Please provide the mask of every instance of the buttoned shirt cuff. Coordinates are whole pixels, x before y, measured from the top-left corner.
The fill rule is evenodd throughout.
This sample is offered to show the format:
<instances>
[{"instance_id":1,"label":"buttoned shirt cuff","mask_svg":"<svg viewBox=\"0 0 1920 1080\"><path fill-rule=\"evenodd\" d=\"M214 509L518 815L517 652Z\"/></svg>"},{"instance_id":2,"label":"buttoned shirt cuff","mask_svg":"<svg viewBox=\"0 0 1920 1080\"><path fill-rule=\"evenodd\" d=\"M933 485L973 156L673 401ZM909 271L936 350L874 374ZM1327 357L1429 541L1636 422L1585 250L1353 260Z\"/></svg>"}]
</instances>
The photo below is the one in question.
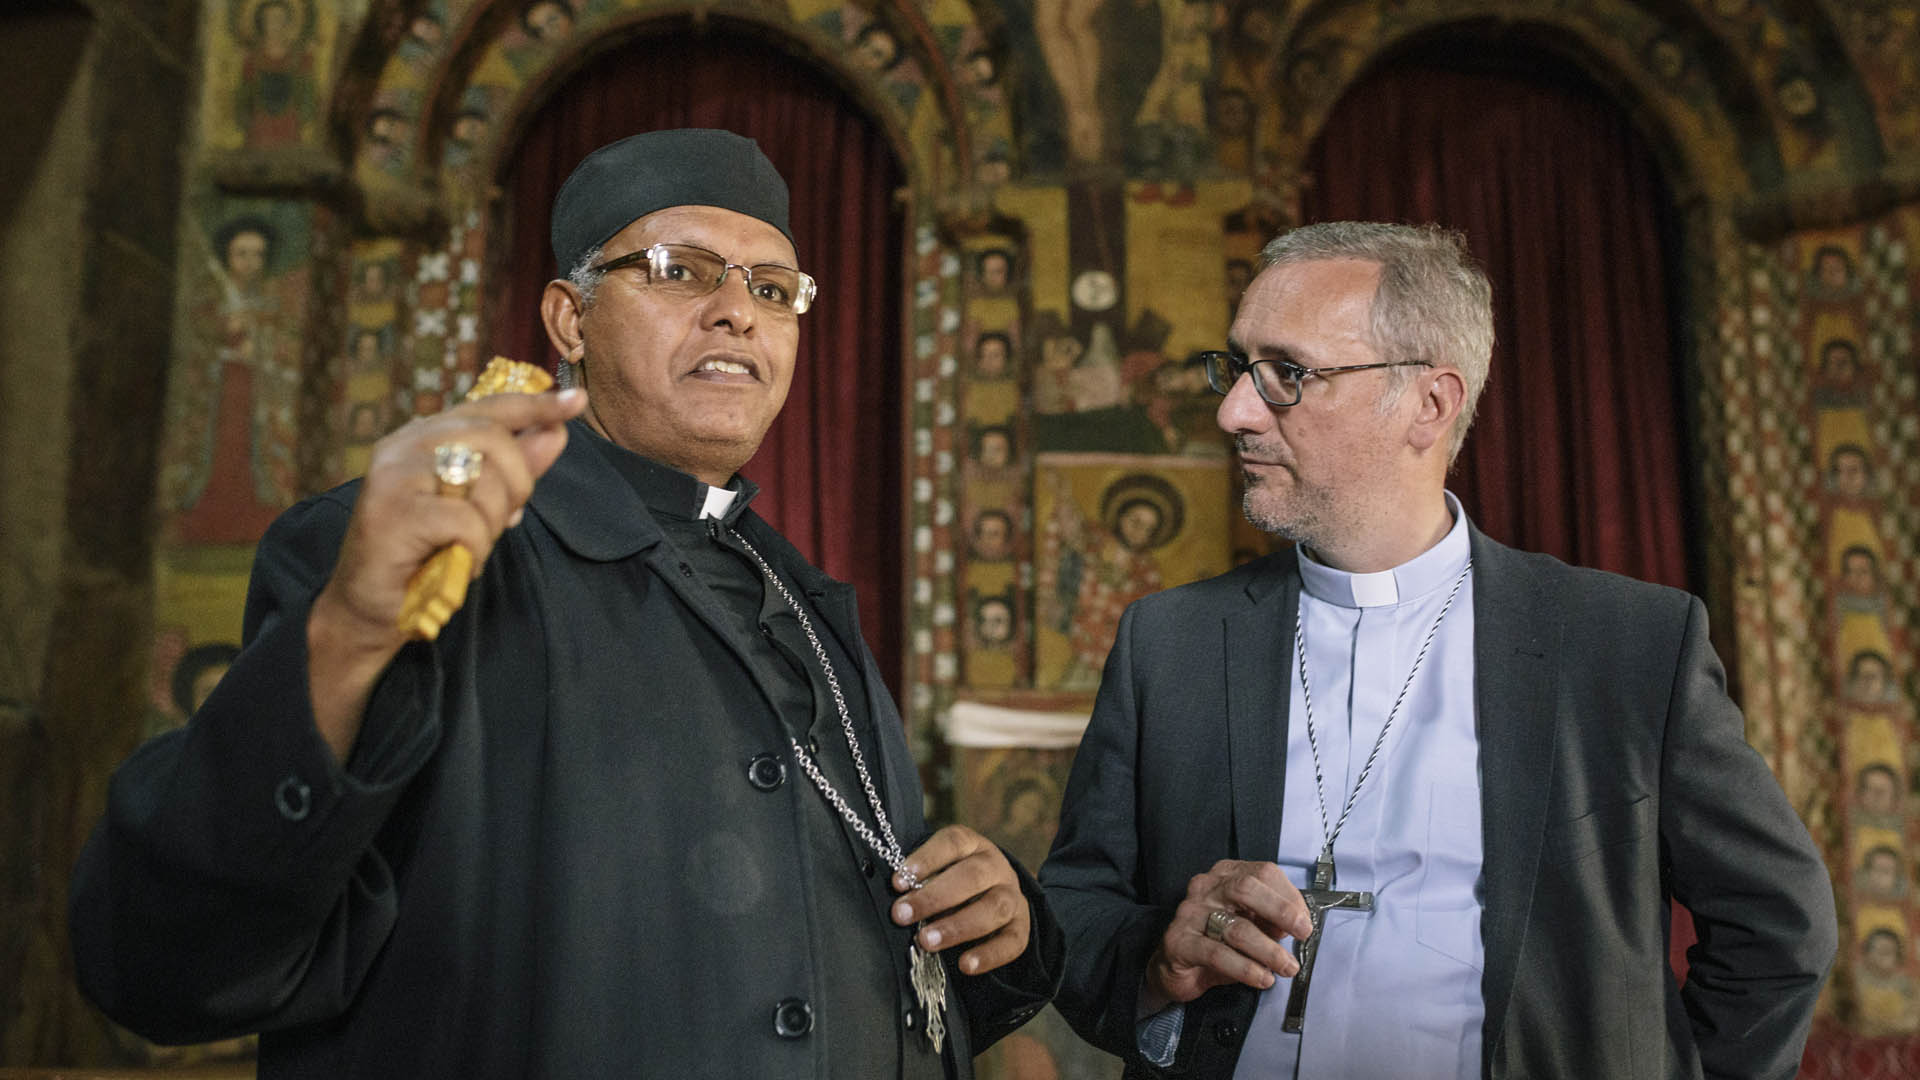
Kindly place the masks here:
<instances>
[{"instance_id":1,"label":"buttoned shirt cuff","mask_svg":"<svg viewBox=\"0 0 1920 1080\"><path fill-rule=\"evenodd\" d=\"M1160 1068L1171 1066L1177 1056L1180 1038L1183 1030L1185 1012L1183 1003L1175 1003L1136 1021L1136 1045L1143 1058L1149 1063Z\"/></svg>"}]
</instances>

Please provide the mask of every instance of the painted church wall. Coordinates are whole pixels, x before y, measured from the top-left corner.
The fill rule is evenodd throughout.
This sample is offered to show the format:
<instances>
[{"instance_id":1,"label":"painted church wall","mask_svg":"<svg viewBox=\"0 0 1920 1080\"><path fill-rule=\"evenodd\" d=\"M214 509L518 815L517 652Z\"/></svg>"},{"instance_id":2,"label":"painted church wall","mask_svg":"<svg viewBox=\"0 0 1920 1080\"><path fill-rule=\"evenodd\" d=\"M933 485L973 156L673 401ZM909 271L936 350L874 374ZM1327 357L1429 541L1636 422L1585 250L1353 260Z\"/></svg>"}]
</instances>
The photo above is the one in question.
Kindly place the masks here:
<instances>
[{"instance_id":1,"label":"painted church wall","mask_svg":"<svg viewBox=\"0 0 1920 1080\"><path fill-rule=\"evenodd\" d=\"M0 102L0 125L40 152L0 167L0 202L6 227L0 233L0 265L18 269L0 276L0 661L0 1016L17 1016L23 1008L41 901L35 868L40 854L36 836L47 794L44 723L39 704L61 573L62 523L70 438L69 402L81 267L74 254L83 248L84 191L90 163L86 117L96 57L86 46L86 19L73 16L0 29L0 50L47 58L33 74L45 89L38 100L22 94ZM0 1062L21 1039L21 1023L0 1021ZM65 104L34 116L49 98Z\"/></svg>"},{"instance_id":2,"label":"painted church wall","mask_svg":"<svg viewBox=\"0 0 1920 1080\"><path fill-rule=\"evenodd\" d=\"M1913 1032L1920 1010L1912 935L1920 929L1920 761L1913 643L1920 512L1914 244L1920 243L1920 4L1784 5L1764 0L1685 3L1337 3L1073 0L724 0L701 10L775 36L837 74L893 138L908 166L911 248L904 274L907 688L902 700L937 815L975 824L1034 866L1050 841L1064 779L1118 611L1135 596L1223 571L1269 544L1239 518L1230 459L1192 350L1219 346L1260 244L1294 216L1305 150L1341 91L1383 55L1433 29L1493 17L1526 22L1621 95L1659 148L1691 213L1695 411L1711 579L1754 744L1773 766L1835 868L1849 943L1826 1008L1833 1023L1858 1034ZM489 256L500 226L492 177L545 93L597 46L689 11L655 0L353 2L217 0L205 8L157 484L151 639L130 662L144 686L145 711L125 718L129 738L181 722L237 640L248 565L264 524L298 497L358 474L381 434L458 400L488 355ZM1118 1075L1051 1014L989 1055L990 1076ZM14 526L56 516L62 475L42 470L0 489L9 553L50 568L53 531ZM244 1045L172 1054L125 1040L114 1051L130 1062L245 1057ZM19 426L9 405L8 446L72 440L57 418ZM45 615L28 574L14 573L0 600ZM54 330L7 325L22 351Z\"/></svg>"},{"instance_id":3,"label":"painted church wall","mask_svg":"<svg viewBox=\"0 0 1920 1080\"><path fill-rule=\"evenodd\" d=\"M103 1047L99 1025L80 1013L64 945L66 876L88 819L97 814L112 765L134 746L152 610L152 476L174 296L175 231L192 70L193 8L164 2L74 0L11 13L1 24L0 120L11 137L9 161L0 168L1 243L7 257L0 294L0 426L8 449L0 469L0 583L6 633L0 636L0 722L0 967L0 1061L96 1057Z\"/></svg>"}]
</instances>

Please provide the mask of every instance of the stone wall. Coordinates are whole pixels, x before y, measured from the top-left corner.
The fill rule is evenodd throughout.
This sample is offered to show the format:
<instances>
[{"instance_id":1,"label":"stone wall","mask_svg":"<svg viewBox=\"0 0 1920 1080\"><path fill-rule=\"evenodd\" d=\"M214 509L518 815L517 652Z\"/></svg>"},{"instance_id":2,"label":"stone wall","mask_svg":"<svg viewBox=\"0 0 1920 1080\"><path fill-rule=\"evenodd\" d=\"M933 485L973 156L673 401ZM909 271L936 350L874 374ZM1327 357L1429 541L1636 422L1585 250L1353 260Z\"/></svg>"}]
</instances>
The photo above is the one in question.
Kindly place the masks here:
<instances>
[{"instance_id":1,"label":"stone wall","mask_svg":"<svg viewBox=\"0 0 1920 1080\"><path fill-rule=\"evenodd\" d=\"M6 452L0 463L0 606L7 636L0 666L0 774L9 815L0 821L0 897L6 915L0 943L0 1043L7 1061L98 1060L105 1056L105 1027L77 1002L65 941L66 870L104 802L105 777L133 745L152 607L153 483L165 365L171 350L177 218L198 5L188 2L100 0L83 4L56 4L0 23L7 63L0 77L8 126L35 154L13 157L0 177L7 212L0 317L5 369L0 404Z\"/></svg>"}]
</instances>

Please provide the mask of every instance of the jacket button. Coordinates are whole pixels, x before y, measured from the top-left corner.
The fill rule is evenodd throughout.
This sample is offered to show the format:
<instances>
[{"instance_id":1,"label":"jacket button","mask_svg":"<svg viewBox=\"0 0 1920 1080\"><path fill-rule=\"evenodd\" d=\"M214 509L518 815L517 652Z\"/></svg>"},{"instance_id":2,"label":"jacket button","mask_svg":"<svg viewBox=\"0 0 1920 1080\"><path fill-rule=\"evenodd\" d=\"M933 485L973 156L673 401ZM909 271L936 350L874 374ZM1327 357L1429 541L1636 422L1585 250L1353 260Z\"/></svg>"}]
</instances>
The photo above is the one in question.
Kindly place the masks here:
<instances>
[{"instance_id":1,"label":"jacket button","mask_svg":"<svg viewBox=\"0 0 1920 1080\"><path fill-rule=\"evenodd\" d=\"M874 877L876 870L876 865L874 861L871 857L863 858L860 869L864 876L870 879Z\"/></svg>"},{"instance_id":2,"label":"jacket button","mask_svg":"<svg viewBox=\"0 0 1920 1080\"><path fill-rule=\"evenodd\" d=\"M770 754L762 754L753 758L747 769L747 777L752 785L762 791L772 791L778 789L784 782L786 775L786 767L782 761Z\"/></svg>"},{"instance_id":3,"label":"jacket button","mask_svg":"<svg viewBox=\"0 0 1920 1080\"><path fill-rule=\"evenodd\" d=\"M1217 1043L1223 1046L1232 1046L1238 1039L1241 1033L1238 1023L1231 1021L1223 1021L1215 1025L1214 1036Z\"/></svg>"},{"instance_id":4,"label":"jacket button","mask_svg":"<svg viewBox=\"0 0 1920 1080\"><path fill-rule=\"evenodd\" d=\"M278 786L275 793L275 799L278 811L287 820L297 822L305 819L311 811L311 788L295 776L288 776Z\"/></svg>"},{"instance_id":5,"label":"jacket button","mask_svg":"<svg viewBox=\"0 0 1920 1080\"><path fill-rule=\"evenodd\" d=\"M688 578L692 578L696 575L693 569L687 562L680 562L677 567L682 576Z\"/></svg>"},{"instance_id":6,"label":"jacket button","mask_svg":"<svg viewBox=\"0 0 1920 1080\"><path fill-rule=\"evenodd\" d=\"M805 999L792 998L781 1001L774 1009L774 1028L777 1035L783 1038L794 1039L803 1037L809 1033L813 1024L813 1013L810 1005Z\"/></svg>"}]
</instances>

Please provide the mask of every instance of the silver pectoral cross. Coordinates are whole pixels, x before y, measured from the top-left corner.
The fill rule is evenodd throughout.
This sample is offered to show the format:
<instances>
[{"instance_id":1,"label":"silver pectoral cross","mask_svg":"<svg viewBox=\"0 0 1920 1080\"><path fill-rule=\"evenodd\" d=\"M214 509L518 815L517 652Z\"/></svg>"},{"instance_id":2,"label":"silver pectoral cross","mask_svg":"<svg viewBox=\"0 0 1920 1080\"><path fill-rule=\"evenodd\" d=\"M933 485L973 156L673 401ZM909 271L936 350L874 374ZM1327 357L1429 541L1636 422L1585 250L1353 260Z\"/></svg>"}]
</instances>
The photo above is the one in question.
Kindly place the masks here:
<instances>
[{"instance_id":1,"label":"silver pectoral cross","mask_svg":"<svg viewBox=\"0 0 1920 1080\"><path fill-rule=\"evenodd\" d=\"M1324 912L1335 907L1369 912L1373 909L1373 892L1334 891L1335 869L1330 852L1323 852L1314 865L1310 887L1300 893L1307 906L1313 929L1308 938L1295 941L1294 952L1300 966L1291 986L1283 1021L1283 1030L1288 1033L1300 1033L1303 1029L1308 992L1324 924Z\"/></svg>"},{"instance_id":2,"label":"silver pectoral cross","mask_svg":"<svg viewBox=\"0 0 1920 1080\"><path fill-rule=\"evenodd\" d=\"M939 956L922 951L917 944L909 944L910 982L925 1016L925 1033L935 1053L940 1054L946 1035L945 1013L947 989L947 974Z\"/></svg>"}]
</instances>

